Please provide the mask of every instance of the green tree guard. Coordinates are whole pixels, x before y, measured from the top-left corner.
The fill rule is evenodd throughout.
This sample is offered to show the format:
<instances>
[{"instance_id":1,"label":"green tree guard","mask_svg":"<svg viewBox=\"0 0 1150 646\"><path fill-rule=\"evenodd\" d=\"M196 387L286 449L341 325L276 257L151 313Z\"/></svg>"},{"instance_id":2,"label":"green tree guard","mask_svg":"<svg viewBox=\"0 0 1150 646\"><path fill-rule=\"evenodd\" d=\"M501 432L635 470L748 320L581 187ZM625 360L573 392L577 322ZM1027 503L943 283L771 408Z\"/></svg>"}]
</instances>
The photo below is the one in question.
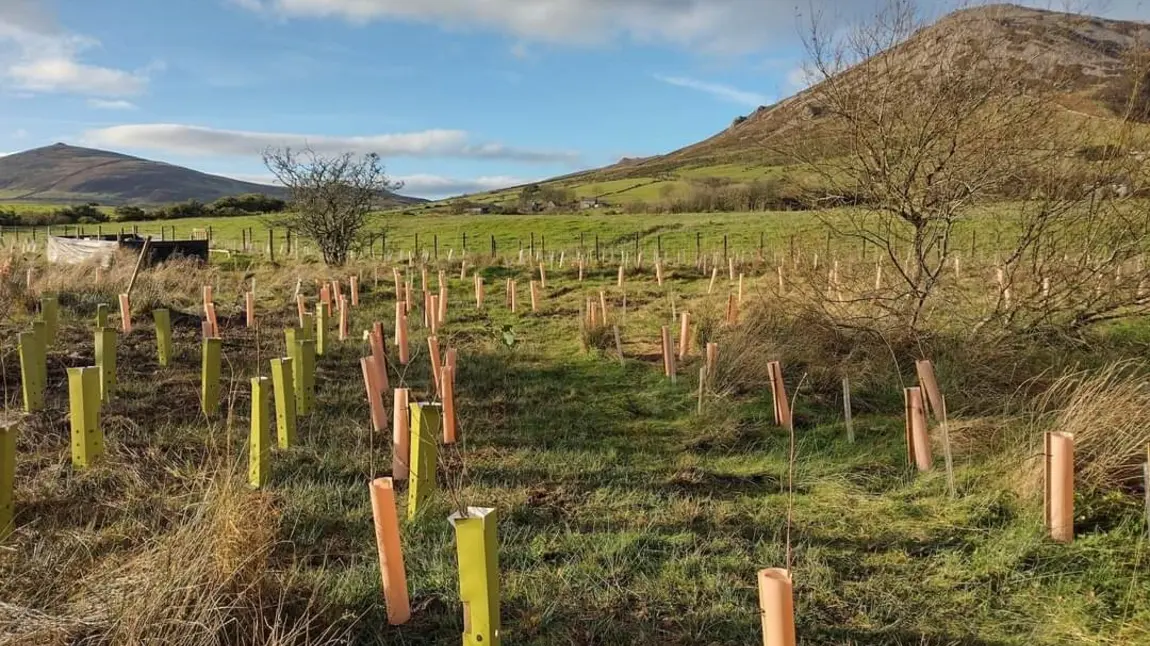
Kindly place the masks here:
<instances>
[{"instance_id":1,"label":"green tree guard","mask_svg":"<svg viewBox=\"0 0 1150 646\"><path fill-rule=\"evenodd\" d=\"M172 342L170 316L170 311L166 309L158 309L153 311L156 333L158 362L160 366L167 367L170 362L172 354Z\"/></svg>"},{"instance_id":2,"label":"green tree guard","mask_svg":"<svg viewBox=\"0 0 1150 646\"><path fill-rule=\"evenodd\" d=\"M327 346L327 338L328 318L324 307L317 307L316 312L315 338L314 338L316 355L321 356L325 354Z\"/></svg>"},{"instance_id":3,"label":"green tree guard","mask_svg":"<svg viewBox=\"0 0 1150 646\"><path fill-rule=\"evenodd\" d=\"M253 377L251 381L252 393L249 457L249 482L251 486L258 489L266 486L270 469L270 452L271 448L270 427L270 407L269 388L273 387L270 379L266 377Z\"/></svg>"},{"instance_id":4,"label":"green tree guard","mask_svg":"<svg viewBox=\"0 0 1150 646\"><path fill-rule=\"evenodd\" d=\"M409 495L407 512L409 518L414 518L423 504L436 490L437 439L441 426L441 405L423 402L410 404L411 419L410 440L410 450Z\"/></svg>"},{"instance_id":5,"label":"green tree guard","mask_svg":"<svg viewBox=\"0 0 1150 646\"><path fill-rule=\"evenodd\" d=\"M108 327L107 323L108 321L108 305L102 303L96 305L96 328L98 329Z\"/></svg>"},{"instance_id":6,"label":"green tree guard","mask_svg":"<svg viewBox=\"0 0 1150 646\"><path fill-rule=\"evenodd\" d=\"M57 337L58 327L58 303L56 295L44 295L41 299L41 319L45 322L46 340L46 348L54 345Z\"/></svg>"},{"instance_id":7,"label":"green tree guard","mask_svg":"<svg viewBox=\"0 0 1150 646\"><path fill-rule=\"evenodd\" d=\"M301 319L300 339L315 340L315 315L306 312Z\"/></svg>"},{"instance_id":8,"label":"green tree guard","mask_svg":"<svg viewBox=\"0 0 1150 646\"><path fill-rule=\"evenodd\" d=\"M15 465L17 427L13 425L8 426L0 426L0 541L4 540L13 530Z\"/></svg>"},{"instance_id":9,"label":"green tree guard","mask_svg":"<svg viewBox=\"0 0 1150 646\"><path fill-rule=\"evenodd\" d=\"M316 404L315 390L316 386L316 342L310 339L297 340L297 353L300 363L297 386L304 405L304 412L299 414L309 414L315 410ZM299 401L297 399L297 413Z\"/></svg>"},{"instance_id":10,"label":"green tree guard","mask_svg":"<svg viewBox=\"0 0 1150 646\"><path fill-rule=\"evenodd\" d=\"M296 411L297 397L294 391L294 382L293 369L294 359L290 358L271 359L271 369L275 400L278 447L283 450L289 448L295 444L296 424Z\"/></svg>"},{"instance_id":11,"label":"green tree guard","mask_svg":"<svg viewBox=\"0 0 1150 646\"><path fill-rule=\"evenodd\" d=\"M221 352L221 340L217 338L204 338L202 349L202 361L201 384L202 412L209 417L216 414L219 408L220 398Z\"/></svg>"},{"instance_id":12,"label":"green tree guard","mask_svg":"<svg viewBox=\"0 0 1150 646\"><path fill-rule=\"evenodd\" d=\"M449 517L456 534L460 595L464 610L464 630L462 642L464 646L497 646L501 645L500 602L500 588L498 562L498 545L496 513L494 509L469 507L465 516L457 513Z\"/></svg>"},{"instance_id":13,"label":"green tree guard","mask_svg":"<svg viewBox=\"0 0 1150 646\"><path fill-rule=\"evenodd\" d=\"M73 466L77 468L87 468L103 455L104 449L103 435L100 426L101 390L101 372L99 367L68 368L69 395Z\"/></svg>"},{"instance_id":14,"label":"green tree guard","mask_svg":"<svg viewBox=\"0 0 1150 646\"><path fill-rule=\"evenodd\" d=\"M103 402L109 402L117 382L117 329L109 327L96 329L95 338L95 363L100 372L100 380L101 384L100 393Z\"/></svg>"},{"instance_id":15,"label":"green tree guard","mask_svg":"<svg viewBox=\"0 0 1150 646\"><path fill-rule=\"evenodd\" d=\"M44 405L44 397L45 381L41 376L40 364L44 362L44 350L40 343L38 335L34 332L26 332L18 334L21 367L22 389L25 411L30 413L41 410Z\"/></svg>"}]
</instances>

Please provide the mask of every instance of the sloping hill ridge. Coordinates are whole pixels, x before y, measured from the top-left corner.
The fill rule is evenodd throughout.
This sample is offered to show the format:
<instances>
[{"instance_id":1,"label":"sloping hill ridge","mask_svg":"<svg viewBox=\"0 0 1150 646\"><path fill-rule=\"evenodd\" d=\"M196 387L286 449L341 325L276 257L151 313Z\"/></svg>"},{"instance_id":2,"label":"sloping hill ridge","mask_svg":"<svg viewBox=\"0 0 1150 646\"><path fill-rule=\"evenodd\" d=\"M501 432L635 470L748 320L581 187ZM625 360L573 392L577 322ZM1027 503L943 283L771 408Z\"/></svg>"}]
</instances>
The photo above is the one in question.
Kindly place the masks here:
<instances>
[{"instance_id":1,"label":"sloping hill ridge","mask_svg":"<svg viewBox=\"0 0 1150 646\"><path fill-rule=\"evenodd\" d=\"M223 197L254 193L286 198L288 193L283 187L246 182L205 173L166 163L153 161L113 152L58 144L0 157L0 199L40 202L84 202L93 201L108 205L141 204L155 205L193 200L209 203ZM388 206L424 202L420 199L390 194L387 202Z\"/></svg>"},{"instance_id":2,"label":"sloping hill ridge","mask_svg":"<svg viewBox=\"0 0 1150 646\"><path fill-rule=\"evenodd\" d=\"M919 31L891 53L911 63L931 54L940 39L975 36L973 40L997 56L1011 57L1027 63L1028 81L1042 83L1048 70L1055 69L1071 79L1069 92L1058 103L1065 109L1099 118L1112 118L1123 108L1134 84L1123 72L1123 58L1132 47L1150 47L1150 23L1112 20L1090 16L1027 8L1006 4L960 10ZM598 182L673 174L685 169L728 164L752 164L760 166L784 164L789 160L772 158L769 148L779 148L789 138L807 137L819 127L819 120L809 118L815 91L807 90L770 106L764 106L708 139L667 154L637 159L625 159L614 165L557 179L568 182ZM1143 120L1150 117L1150 90L1144 89L1142 98ZM841 74L849 80L850 68Z\"/></svg>"}]
</instances>

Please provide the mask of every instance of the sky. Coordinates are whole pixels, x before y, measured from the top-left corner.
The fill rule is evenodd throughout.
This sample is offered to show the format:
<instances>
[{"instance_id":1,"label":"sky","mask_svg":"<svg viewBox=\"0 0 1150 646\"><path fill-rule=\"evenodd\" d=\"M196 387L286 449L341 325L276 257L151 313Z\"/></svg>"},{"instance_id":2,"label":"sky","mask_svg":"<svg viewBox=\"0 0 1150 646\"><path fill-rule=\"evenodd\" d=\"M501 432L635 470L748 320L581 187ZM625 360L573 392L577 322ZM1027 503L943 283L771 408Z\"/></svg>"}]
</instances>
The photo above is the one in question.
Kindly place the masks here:
<instances>
[{"instance_id":1,"label":"sky","mask_svg":"<svg viewBox=\"0 0 1150 646\"><path fill-rule=\"evenodd\" d=\"M666 153L721 131L736 117L790 95L804 87L802 29L816 11L831 20L848 21L871 0L0 0L0 151L9 153L59 142L118 151L246 180L270 181L259 154L268 147L307 145L324 154L378 152L390 176L405 183L404 194L436 198L510 186L614 163L621 158ZM1120 18L1150 19L1150 5L1144 0L1114 0L1086 4L1088 12ZM921 2L927 14L946 12L953 2ZM1050 8L1050 1L1025 3Z\"/></svg>"}]
</instances>

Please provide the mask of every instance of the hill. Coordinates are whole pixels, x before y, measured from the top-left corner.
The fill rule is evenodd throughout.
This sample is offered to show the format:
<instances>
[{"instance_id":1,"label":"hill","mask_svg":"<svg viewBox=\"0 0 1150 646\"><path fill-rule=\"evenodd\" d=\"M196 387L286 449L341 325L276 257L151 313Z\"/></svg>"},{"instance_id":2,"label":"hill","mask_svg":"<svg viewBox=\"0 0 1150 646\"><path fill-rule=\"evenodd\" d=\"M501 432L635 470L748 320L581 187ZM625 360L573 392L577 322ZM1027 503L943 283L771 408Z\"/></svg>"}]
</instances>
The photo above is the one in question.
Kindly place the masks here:
<instances>
[{"instance_id":1,"label":"hill","mask_svg":"<svg viewBox=\"0 0 1150 646\"><path fill-rule=\"evenodd\" d=\"M920 30L890 50L875 55L890 58L911 73L944 58L947 64L962 65L974 50L981 56L1013 62L1021 82L1055 89L1051 107L1075 118L1115 123L1135 88L1126 60L1130 52L1150 49L1150 23L1118 20L1007 5L990 5L957 11ZM776 177L792 159L775 151L820 138L828 128L817 102L827 83L855 83L860 75L858 67L849 67L842 72L791 97L734 119L728 127L703 141L666 154L622 160L614 165L553 179L550 184L571 189L581 197L604 197L610 201L650 200L690 179L721 178L738 181ZM1143 80L1136 119L1150 124L1150 79ZM480 201L504 199L509 191L485 195Z\"/></svg>"},{"instance_id":2,"label":"hill","mask_svg":"<svg viewBox=\"0 0 1150 646\"><path fill-rule=\"evenodd\" d=\"M209 203L223 197L254 193L284 198L288 192L282 187L252 183L205 173L166 163L148 160L114 152L58 144L0 157L0 199L27 202L97 202L110 205L131 204L162 204L194 200ZM391 195L390 206L422 202L419 198Z\"/></svg>"}]
</instances>

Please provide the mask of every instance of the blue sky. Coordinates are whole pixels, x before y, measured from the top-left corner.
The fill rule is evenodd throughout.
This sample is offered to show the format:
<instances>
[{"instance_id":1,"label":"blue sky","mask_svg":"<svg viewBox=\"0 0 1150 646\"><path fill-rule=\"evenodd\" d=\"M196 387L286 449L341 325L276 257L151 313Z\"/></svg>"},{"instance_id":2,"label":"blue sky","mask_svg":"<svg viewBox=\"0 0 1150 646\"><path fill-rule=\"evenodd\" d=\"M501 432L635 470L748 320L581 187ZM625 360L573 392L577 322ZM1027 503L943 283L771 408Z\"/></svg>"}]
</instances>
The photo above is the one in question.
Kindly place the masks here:
<instances>
[{"instance_id":1,"label":"blue sky","mask_svg":"<svg viewBox=\"0 0 1150 646\"><path fill-rule=\"evenodd\" d=\"M0 151L13 152L61 141L119 151L245 179L266 179L258 153L268 146L309 144L322 152L380 152L392 176L406 181L406 194L436 197L510 185L612 163L623 157L664 153L714 134L737 116L790 94L802 86L800 28L813 3L834 16L857 10L864 2L853 0L0 0ZM1149 18L1150 10L1139 0L1094 3L1093 12L1124 18ZM938 12L953 5L926 1L926 12Z\"/></svg>"}]
</instances>

